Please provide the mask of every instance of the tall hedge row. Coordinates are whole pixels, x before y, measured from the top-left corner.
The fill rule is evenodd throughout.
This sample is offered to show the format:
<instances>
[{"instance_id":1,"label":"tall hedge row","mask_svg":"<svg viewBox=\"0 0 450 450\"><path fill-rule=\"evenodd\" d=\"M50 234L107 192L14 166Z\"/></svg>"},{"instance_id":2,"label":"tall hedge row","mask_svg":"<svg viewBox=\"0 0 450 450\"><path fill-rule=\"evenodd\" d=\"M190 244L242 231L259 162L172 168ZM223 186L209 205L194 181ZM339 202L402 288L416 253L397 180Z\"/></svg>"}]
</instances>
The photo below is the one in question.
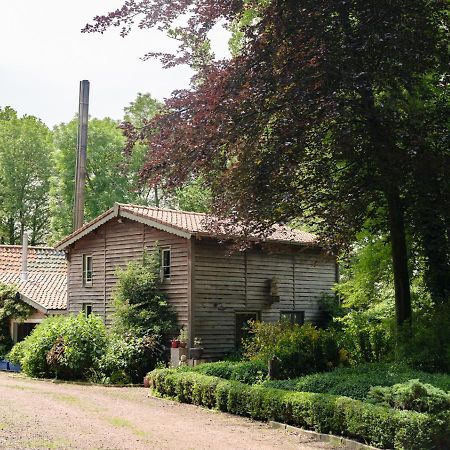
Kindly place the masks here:
<instances>
[{"instance_id":1,"label":"tall hedge row","mask_svg":"<svg viewBox=\"0 0 450 450\"><path fill-rule=\"evenodd\" d=\"M398 411L339 396L301 392L294 392L248 385L235 381L222 379L193 372L182 372L169 369L158 369L148 375L152 389L160 395L176 398L182 402L218 409L222 411L253 418L259 420L273 420L321 432L342 435L383 448L418 450L438 448L447 448L448 442L443 442L448 434L448 423L430 415L409 411Z\"/></svg>"}]
</instances>

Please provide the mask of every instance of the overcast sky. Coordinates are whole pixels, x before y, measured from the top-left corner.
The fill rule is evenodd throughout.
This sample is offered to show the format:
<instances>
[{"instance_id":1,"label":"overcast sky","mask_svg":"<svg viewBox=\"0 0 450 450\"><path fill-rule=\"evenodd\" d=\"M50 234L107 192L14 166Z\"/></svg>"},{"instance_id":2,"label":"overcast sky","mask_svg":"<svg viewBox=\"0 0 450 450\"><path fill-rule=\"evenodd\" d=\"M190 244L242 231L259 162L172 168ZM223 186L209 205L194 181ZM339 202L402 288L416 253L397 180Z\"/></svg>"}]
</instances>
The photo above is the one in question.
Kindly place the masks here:
<instances>
[{"instance_id":1,"label":"overcast sky","mask_svg":"<svg viewBox=\"0 0 450 450\"><path fill-rule=\"evenodd\" d=\"M135 31L125 39L118 36L118 29L112 29L104 34L81 34L80 29L95 16L113 10L122 4L124 0L16 0L8 1L2 0L0 14L0 40L1 44L0 73L0 107L11 106L21 114L31 114L40 118L51 127L56 124L69 121L78 110L78 89L80 80L87 79L91 81L90 115L101 118L106 116L121 119L124 107L135 98L138 92L147 92L161 100L169 96L173 90L188 86L191 75L189 68L182 67L166 70L155 60L143 61L139 58L151 50L171 51L176 48L175 43L157 31ZM221 31L214 36L216 53L220 56L226 54L227 36Z\"/></svg>"}]
</instances>

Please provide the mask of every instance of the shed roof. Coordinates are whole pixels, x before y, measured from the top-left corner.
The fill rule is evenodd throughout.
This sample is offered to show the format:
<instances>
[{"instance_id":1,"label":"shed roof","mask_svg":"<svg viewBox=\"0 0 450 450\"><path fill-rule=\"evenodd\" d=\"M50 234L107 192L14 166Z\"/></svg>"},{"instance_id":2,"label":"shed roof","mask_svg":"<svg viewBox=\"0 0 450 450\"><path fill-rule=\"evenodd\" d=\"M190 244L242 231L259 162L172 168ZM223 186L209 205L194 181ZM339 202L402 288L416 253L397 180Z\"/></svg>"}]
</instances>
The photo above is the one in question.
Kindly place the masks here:
<instances>
[{"instance_id":1,"label":"shed roof","mask_svg":"<svg viewBox=\"0 0 450 450\"><path fill-rule=\"evenodd\" d=\"M16 285L22 300L39 310L45 313L52 311L65 310L67 306L67 268L64 253L51 248L43 247L28 247L28 276L26 281L21 280L21 260L22 246L0 245L0 283L12 285Z\"/></svg>"},{"instance_id":2,"label":"shed roof","mask_svg":"<svg viewBox=\"0 0 450 450\"><path fill-rule=\"evenodd\" d=\"M214 217L207 214L146 206L116 203L114 207L108 210L59 242L55 248L62 250L100 226L115 217L122 217L137 221L188 239L194 236L199 236L218 238L237 238L243 229L235 225L232 233L228 230L222 232L212 231L210 224ZM311 245L317 244L317 237L313 234L298 230L282 225L275 225L272 230L271 234L265 237L263 241L292 244Z\"/></svg>"}]
</instances>

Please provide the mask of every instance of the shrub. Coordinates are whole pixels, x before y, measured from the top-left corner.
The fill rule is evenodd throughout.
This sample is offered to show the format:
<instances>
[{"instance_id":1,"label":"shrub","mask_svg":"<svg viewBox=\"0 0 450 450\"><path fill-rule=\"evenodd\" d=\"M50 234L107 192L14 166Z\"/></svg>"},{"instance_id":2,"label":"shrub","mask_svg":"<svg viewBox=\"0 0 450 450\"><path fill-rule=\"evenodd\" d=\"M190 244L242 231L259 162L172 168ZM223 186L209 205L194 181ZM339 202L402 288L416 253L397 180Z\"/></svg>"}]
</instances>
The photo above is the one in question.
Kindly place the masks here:
<instances>
[{"instance_id":1,"label":"shrub","mask_svg":"<svg viewBox=\"0 0 450 450\"><path fill-rule=\"evenodd\" d=\"M385 387L377 386L371 388L368 394L368 400L374 403L391 407L396 409L411 410L430 413L437 414L450 410L450 394L431 385L422 383L416 379L403 383L396 384L390 387Z\"/></svg>"},{"instance_id":2,"label":"shrub","mask_svg":"<svg viewBox=\"0 0 450 450\"><path fill-rule=\"evenodd\" d=\"M186 372L169 369L154 370L148 375L152 389L161 395L176 398L180 401L208 407L261 420L274 420L326 433L342 434L384 448L409 449L445 448L446 431L444 423L429 415L412 411L398 411L348 398L330 395L301 392L293 392L256 386L249 386L236 381L220 379L193 372Z\"/></svg>"},{"instance_id":3,"label":"shrub","mask_svg":"<svg viewBox=\"0 0 450 450\"><path fill-rule=\"evenodd\" d=\"M120 335L131 333L137 336L146 336L150 334L159 335L173 332L176 328L176 315L169 304L165 295L161 290L159 249L155 248L151 253L144 252L142 262L130 262L125 269L117 269L118 280L113 297L114 312L113 319L113 330Z\"/></svg>"},{"instance_id":4,"label":"shrub","mask_svg":"<svg viewBox=\"0 0 450 450\"><path fill-rule=\"evenodd\" d=\"M383 303L366 311L350 311L345 315L335 319L335 323L339 324L340 328L337 334L340 345L347 350L350 357L349 363L353 365L370 362L379 362L387 359L392 353L394 346L394 340L393 325L390 319L386 319L387 314Z\"/></svg>"},{"instance_id":5,"label":"shrub","mask_svg":"<svg viewBox=\"0 0 450 450\"><path fill-rule=\"evenodd\" d=\"M111 336L106 350L99 360L97 366L99 371L95 373L95 381L106 383L117 383L124 384L142 382L143 377L151 370L154 369L158 361L162 358L163 348L160 336L152 335L141 337L137 337L131 334L123 336Z\"/></svg>"},{"instance_id":6,"label":"shrub","mask_svg":"<svg viewBox=\"0 0 450 450\"><path fill-rule=\"evenodd\" d=\"M267 365L260 361L243 361L239 362L223 361L218 361L220 362L207 363L187 369L190 371L226 379L239 381L243 383L250 384L261 382L266 377L268 372Z\"/></svg>"},{"instance_id":7,"label":"shrub","mask_svg":"<svg viewBox=\"0 0 450 450\"><path fill-rule=\"evenodd\" d=\"M287 378L305 374L329 370L339 364L340 358L338 345L333 331L321 330L310 324L300 326L281 321L276 323L250 322L250 338L244 341L244 354L247 358L267 364L268 360L275 356L280 359L280 378Z\"/></svg>"},{"instance_id":8,"label":"shrub","mask_svg":"<svg viewBox=\"0 0 450 450\"><path fill-rule=\"evenodd\" d=\"M28 375L36 377L57 377L67 379L78 379L85 378L105 351L107 340L105 327L101 319L93 315L86 318L81 312L78 316L69 315L49 317L35 328L31 334L13 348L8 357L12 362L20 364L24 372Z\"/></svg>"},{"instance_id":9,"label":"shrub","mask_svg":"<svg viewBox=\"0 0 450 450\"><path fill-rule=\"evenodd\" d=\"M365 400L371 388L375 386L392 386L398 383L404 383L411 379L417 379L430 384L445 391L450 389L450 375L438 374L431 374L411 369L404 364L372 363L350 368L339 368L327 373L323 373L313 374L289 380L274 380L264 382L264 386L289 390L294 391L300 391L320 393L326 393L345 396L355 399Z\"/></svg>"}]
</instances>

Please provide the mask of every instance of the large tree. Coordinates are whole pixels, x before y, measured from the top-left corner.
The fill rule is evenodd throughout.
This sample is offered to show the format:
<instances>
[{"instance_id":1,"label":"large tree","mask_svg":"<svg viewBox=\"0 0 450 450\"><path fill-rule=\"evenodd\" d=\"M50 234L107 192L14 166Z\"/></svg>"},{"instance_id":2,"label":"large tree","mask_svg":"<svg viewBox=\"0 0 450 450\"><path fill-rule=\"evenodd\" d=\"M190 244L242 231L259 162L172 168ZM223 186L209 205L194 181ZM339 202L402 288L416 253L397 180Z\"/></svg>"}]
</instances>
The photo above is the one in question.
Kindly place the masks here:
<instances>
[{"instance_id":1,"label":"large tree","mask_svg":"<svg viewBox=\"0 0 450 450\"><path fill-rule=\"evenodd\" d=\"M52 155L53 148L50 131L43 122L32 116L18 117L17 113L10 106L0 110L0 242L11 244L20 244L24 231L28 232L31 245L45 243L49 230L49 179L53 172Z\"/></svg>"},{"instance_id":2,"label":"large tree","mask_svg":"<svg viewBox=\"0 0 450 450\"><path fill-rule=\"evenodd\" d=\"M89 119L87 158L87 170L85 194L85 221L91 220L110 207L116 202L144 202L142 185L138 176L145 154L137 152L130 155L125 154L123 150L125 142L117 121L108 118L103 119ZM56 171L52 181L52 200L51 204L52 216L53 240L58 239L72 232L75 163L78 123L78 119L73 119L70 123L58 125L54 130L55 156Z\"/></svg>"},{"instance_id":3,"label":"large tree","mask_svg":"<svg viewBox=\"0 0 450 450\"><path fill-rule=\"evenodd\" d=\"M428 285L436 301L448 301L450 287L450 187L450 164L448 134L448 4L441 0L363 0L338 0L333 2L280 0L252 0L164 2L160 0L126 1L122 8L96 19L85 31L103 31L111 26L123 26L121 34L126 35L134 26L171 28L180 18L189 16L177 57L161 55L167 65L188 61L196 55L188 45L205 42L212 27L224 22L234 27L241 22L239 45L234 44L234 56L229 60L209 62L200 68L192 89L176 92L166 103L166 114L159 116L152 126L159 131L147 137L152 149L144 172L150 182L163 181L167 187L177 186L196 174L204 174L213 189L215 210L220 216L231 215L244 222L250 231L265 231L274 223L298 217L315 222L323 240L335 249L347 248L370 218L376 218L380 228L388 231L392 248L397 320L401 323L410 318L411 312L406 240L406 228L413 231L417 248L425 257Z\"/></svg>"}]
</instances>

